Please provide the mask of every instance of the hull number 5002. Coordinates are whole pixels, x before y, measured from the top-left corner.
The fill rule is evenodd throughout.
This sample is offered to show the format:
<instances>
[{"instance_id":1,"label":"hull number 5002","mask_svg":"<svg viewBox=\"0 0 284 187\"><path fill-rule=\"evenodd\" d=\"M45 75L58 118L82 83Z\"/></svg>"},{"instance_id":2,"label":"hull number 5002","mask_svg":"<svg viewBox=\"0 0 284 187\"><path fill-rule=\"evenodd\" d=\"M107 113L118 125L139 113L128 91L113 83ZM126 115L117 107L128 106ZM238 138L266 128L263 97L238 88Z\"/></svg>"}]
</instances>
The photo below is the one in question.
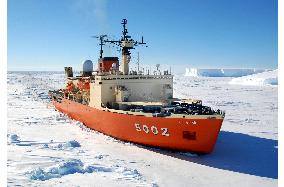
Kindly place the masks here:
<instances>
[{"instance_id":1,"label":"hull number 5002","mask_svg":"<svg viewBox=\"0 0 284 187\"><path fill-rule=\"evenodd\" d=\"M146 134L151 133L153 133L155 135L161 134L163 136L169 136L168 128L161 128L159 129L155 126L148 127L147 125L141 125L136 123L137 124L134 124L137 132L138 131L145 132Z\"/></svg>"}]
</instances>

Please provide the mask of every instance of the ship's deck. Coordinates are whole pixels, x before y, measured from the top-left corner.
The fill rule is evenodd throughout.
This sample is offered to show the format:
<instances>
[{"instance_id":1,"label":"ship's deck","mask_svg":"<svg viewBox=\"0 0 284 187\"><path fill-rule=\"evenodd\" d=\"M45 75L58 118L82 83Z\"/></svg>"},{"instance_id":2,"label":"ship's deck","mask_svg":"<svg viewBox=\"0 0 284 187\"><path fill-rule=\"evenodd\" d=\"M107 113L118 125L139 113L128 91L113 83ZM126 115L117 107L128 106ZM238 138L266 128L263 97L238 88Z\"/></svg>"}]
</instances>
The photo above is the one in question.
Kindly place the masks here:
<instances>
[{"instance_id":1,"label":"ship's deck","mask_svg":"<svg viewBox=\"0 0 284 187\"><path fill-rule=\"evenodd\" d=\"M165 116L161 118L177 118L194 119L224 119L224 116L221 114L203 115L199 115L181 114L172 114L169 116ZM123 114L139 116L152 117L153 117L152 113L139 112L135 112L120 110L111 109L107 108L97 108L104 111L116 113Z\"/></svg>"},{"instance_id":2,"label":"ship's deck","mask_svg":"<svg viewBox=\"0 0 284 187\"><path fill-rule=\"evenodd\" d=\"M223 119L225 116L225 112L221 111L215 112L217 111L212 110L213 112L209 114L199 113L190 114L188 113L180 113L170 112L170 115L165 115L165 113L160 111L158 112L146 112L141 109L141 106L146 107L158 107L163 110L169 108L165 102L150 102L138 101L136 102L120 102L116 103L119 105L130 106L134 106L134 108L130 109L129 108L124 110L115 108L101 107L95 108L97 109L109 112L131 115L139 116L152 117L172 118L176 118L197 119ZM61 102L63 98L68 99L68 98L65 98L63 93L60 89L55 91L49 91L50 94L52 99L58 102ZM181 100L175 100L172 102L187 104L197 103L202 104L201 100L191 99L186 99ZM72 96L73 99L69 98L69 101L70 100L76 102ZM212 109L209 106L210 110ZM84 103L79 103L82 104ZM181 106L176 106L179 107Z\"/></svg>"}]
</instances>

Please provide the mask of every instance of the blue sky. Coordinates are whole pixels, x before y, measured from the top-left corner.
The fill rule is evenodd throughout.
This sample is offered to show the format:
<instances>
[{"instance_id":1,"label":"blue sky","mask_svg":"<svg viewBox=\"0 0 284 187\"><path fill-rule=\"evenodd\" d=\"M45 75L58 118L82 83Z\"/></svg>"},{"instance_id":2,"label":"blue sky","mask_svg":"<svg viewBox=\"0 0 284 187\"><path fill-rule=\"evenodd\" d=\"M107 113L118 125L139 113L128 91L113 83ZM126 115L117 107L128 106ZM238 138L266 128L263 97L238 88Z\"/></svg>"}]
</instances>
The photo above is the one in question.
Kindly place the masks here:
<instances>
[{"instance_id":1,"label":"blue sky","mask_svg":"<svg viewBox=\"0 0 284 187\"><path fill-rule=\"evenodd\" d=\"M86 58L96 61L99 56L99 49L97 41L89 36L100 34L107 34L112 37L120 38L122 27L120 23L122 18L127 18L129 34L135 39L139 40L143 36L149 47L138 47L136 51L132 51L134 60L139 50L142 64L169 64L174 67L227 68L247 68L251 67L266 68L277 68L278 51L277 1L273 0L179 0L155 0L142 0L138 1L130 0L27 0L8 0L8 70L63 70L64 66L70 65L78 69ZM110 47L105 47L105 55L115 56L120 55Z\"/></svg>"}]
</instances>

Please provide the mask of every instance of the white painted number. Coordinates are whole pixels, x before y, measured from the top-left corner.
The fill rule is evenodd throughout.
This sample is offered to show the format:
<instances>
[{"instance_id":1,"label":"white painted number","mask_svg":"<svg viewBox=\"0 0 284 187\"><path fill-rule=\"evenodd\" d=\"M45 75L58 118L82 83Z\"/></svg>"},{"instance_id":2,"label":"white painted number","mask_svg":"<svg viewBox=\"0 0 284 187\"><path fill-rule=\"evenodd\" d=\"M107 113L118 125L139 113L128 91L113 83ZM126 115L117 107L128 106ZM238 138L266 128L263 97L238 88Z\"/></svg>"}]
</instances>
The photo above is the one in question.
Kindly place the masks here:
<instances>
[{"instance_id":1,"label":"white painted number","mask_svg":"<svg viewBox=\"0 0 284 187\"><path fill-rule=\"evenodd\" d=\"M135 124L136 129L137 131L141 131L140 124Z\"/></svg>"},{"instance_id":2,"label":"white painted number","mask_svg":"<svg viewBox=\"0 0 284 187\"><path fill-rule=\"evenodd\" d=\"M143 128L143 131L147 134L150 132L149 127L146 125L142 125L142 129L141 126L141 125L136 123L137 124L133 124L135 125L136 131L142 131ZM151 126L151 128L150 128L152 133L155 135L158 135L159 133L159 131L157 127L155 126ZM161 135L164 136L169 136L168 128L161 128L160 131L161 129L162 133Z\"/></svg>"},{"instance_id":3,"label":"white painted number","mask_svg":"<svg viewBox=\"0 0 284 187\"><path fill-rule=\"evenodd\" d=\"M145 133L149 133L149 129L148 126L144 125L143 124L143 129Z\"/></svg>"},{"instance_id":4,"label":"white painted number","mask_svg":"<svg viewBox=\"0 0 284 187\"><path fill-rule=\"evenodd\" d=\"M153 126L151 128L152 133L156 135L158 134L158 130L157 127Z\"/></svg>"},{"instance_id":5,"label":"white painted number","mask_svg":"<svg viewBox=\"0 0 284 187\"><path fill-rule=\"evenodd\" d=\"M168 129L166 128L161 128L162 132L163 130L162 135L165 136L169 136Z\"/></svg>"}]
</instances>

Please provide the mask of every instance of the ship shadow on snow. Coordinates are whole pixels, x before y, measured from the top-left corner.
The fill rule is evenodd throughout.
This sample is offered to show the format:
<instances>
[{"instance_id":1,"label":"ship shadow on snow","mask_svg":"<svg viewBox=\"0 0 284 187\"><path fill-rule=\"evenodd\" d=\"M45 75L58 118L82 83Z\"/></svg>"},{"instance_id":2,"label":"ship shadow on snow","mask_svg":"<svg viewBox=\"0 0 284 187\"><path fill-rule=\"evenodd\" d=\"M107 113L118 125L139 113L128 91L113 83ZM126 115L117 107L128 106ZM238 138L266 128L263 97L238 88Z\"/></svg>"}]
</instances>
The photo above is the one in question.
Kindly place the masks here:
<instances>
[{"instance_id":1,"label":"ship shadow on snow","mask_svg":"<svg viewBox=\"0 0 284 187\"><path fill-rule=\"evenodd\" d=\"M229 132L225 131L221 131L214 150L211 154L202 155L198 156L188 156L185 154L169 151L157 149L151 150L162 154L170 156L187 161L192 162L211 167L247 174L263 177L266 177L276 179L278 178L278 141L274 140L256 137L240 133Z\"/></svg>"}]
</instances>

